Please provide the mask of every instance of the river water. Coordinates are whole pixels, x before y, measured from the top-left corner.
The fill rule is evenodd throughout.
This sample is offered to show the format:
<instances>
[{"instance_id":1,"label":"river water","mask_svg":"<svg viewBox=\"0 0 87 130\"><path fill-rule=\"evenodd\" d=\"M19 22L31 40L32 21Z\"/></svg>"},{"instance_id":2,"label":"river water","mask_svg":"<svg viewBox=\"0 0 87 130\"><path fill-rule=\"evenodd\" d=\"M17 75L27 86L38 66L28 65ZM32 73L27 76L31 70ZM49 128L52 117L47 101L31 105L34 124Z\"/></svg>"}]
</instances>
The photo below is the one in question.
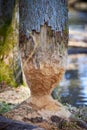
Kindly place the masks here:
<instances>
[{"instance_id":1,"label":"river water","mask_svg":"<svg viewBox=\"0 0 87 130\"><path fill-rule=\"evenodd\" d=\"M54 98L59 98L62 103L67 103L72 105L73 106L78 106L76 107L87 105L87 54L83 54L85 53L81 54L72 54L68 56L67 65L67 69L65 74L61 82L60 81L60 85L55 89L53 94L54 96ZM74 11L72 12L73 11L69 12L69 24L70 22L69 29L71 33L71 31L83 33L87 33L87 13L81 12L76 12ZM75 40L80 40L78 41L82 40L84 41L84 38L80 35L79 34L79 33L75 33L77 34L73 35L73 38L75 38ZM86 39L85 40L87 40L87 37L85 36ZM78 43L79 45L79 42Z\"/></svg>"},{"instance_id":2,"label":"river water","mask_svg":"<svg viewBox=\"0 0 87 130\"><path fill-rule=\"evenodd\" d=\"M74 106L80 106L87 105L87 55L85 54L78 54L76 55L72 55L68 56L68 61L67 70L61 82L60 83L60 87L59 92L60 98L63 103L68 103Z\"/></svg>"}]
</instances>

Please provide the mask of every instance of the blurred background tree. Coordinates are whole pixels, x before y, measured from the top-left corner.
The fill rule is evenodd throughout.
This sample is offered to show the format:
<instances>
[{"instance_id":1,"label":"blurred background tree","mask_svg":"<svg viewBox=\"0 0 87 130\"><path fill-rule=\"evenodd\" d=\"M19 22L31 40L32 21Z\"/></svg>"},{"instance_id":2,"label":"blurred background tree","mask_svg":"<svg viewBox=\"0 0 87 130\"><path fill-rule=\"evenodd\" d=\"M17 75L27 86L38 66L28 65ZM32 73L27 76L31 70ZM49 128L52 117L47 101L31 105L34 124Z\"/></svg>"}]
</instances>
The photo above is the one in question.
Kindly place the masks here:
<instances>
[{"instance_id":1,"label":"blurred background tree","mask_svg":"<svg viewBox=\"0 0 87 130\"><path fill-rule=\"evenodd\" d=\"M18 47L19 43L17 42L19 42L18 37L19 36L18 33L19 33L18 26L18 7L19 9L18 5L18 1L16 0L8 0L10 1L4 0L0 0L0 83L2 87L5 84L12 86L16 86L20 84L21 82L22 84L22 73L19 74L18 77L16 76L19 71L21 71L21 65L19 52Z\"/></svg>"}]
</instances>

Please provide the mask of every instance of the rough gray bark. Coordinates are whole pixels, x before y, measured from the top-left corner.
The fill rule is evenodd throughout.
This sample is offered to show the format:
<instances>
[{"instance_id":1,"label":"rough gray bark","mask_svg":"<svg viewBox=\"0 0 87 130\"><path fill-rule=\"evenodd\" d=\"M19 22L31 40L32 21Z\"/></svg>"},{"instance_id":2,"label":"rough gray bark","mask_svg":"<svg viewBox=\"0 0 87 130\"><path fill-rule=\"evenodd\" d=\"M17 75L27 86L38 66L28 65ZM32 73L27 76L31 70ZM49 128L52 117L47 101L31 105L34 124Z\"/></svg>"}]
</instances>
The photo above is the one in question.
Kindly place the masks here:
<instances>
[{"instance_id":1,"label":"rough gray bark","mask_svg":"<svg viewBox=\"0 0 87 130\"><path fill-rule=\"evenodd\" d=\"M50 26L52 30L59 31L65 30L67 25L67 11L66 0L29 0L23 1L25 0L20 0L20 23L21 29L25 29L26 32L28 29L30 33L33 30L37 31L35 32L40 32L40 26L43 25L45 24L43 23L48 23L48 26Z\"/></svg>"}]
</instances>

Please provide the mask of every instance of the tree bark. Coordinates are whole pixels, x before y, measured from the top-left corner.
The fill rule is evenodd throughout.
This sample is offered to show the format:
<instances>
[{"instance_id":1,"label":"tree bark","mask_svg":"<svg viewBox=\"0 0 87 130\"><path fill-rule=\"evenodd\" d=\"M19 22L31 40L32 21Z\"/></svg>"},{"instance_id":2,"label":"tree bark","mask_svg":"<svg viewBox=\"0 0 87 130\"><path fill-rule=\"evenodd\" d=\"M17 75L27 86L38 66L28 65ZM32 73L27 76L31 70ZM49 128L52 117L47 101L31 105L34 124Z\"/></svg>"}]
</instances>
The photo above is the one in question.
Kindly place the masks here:
<instances>
[{"instance_id":1,"label":"tree bark","mask_svg":"<svg viewBox=\"0 0 87 130\"><path fill-rule=\"evenodd\" d=\"M29 130L46 130L44 129L43 129L39 127L26 123L13 120L5 118L6 117L0 116L0 130L26 130L24 129Z\"/></svg>"},{"instance_id":2,"label":"tree bark","mask_svg":"<svg viewBox=\"0 0 87 130\"><path fill-rule=\"evenodd\" d=\"M18 11L19 5L16 4L18 4L17 0L8 0L10 1L4 0L0 0L0 65L3 59L3 62L7 65L8 63L10 74L12 71L12 76L8 76L12 78L10 79L13 79L14 84L20 85L22 82L22 81L21 64L19 52L19 42L18 35L19 31L18 26L18 14L19 16ZM0 72L0 76L4 77L1 74ZM10 75L9 73L8 75Z\"/></svg>"},{"instance_id":3,"label":"tree bark","mask_svg":"<svg viewBox=\"0 0 87 130\"><path fill-rule=\"evenodd\" d=\"M68 36L67 15L67 4L66 0L29 0L23 1L25 0L20 0L20 5L19 9L20 17L20 31L19 38L20 44L19 42L21 54L22 59L23 69L27 82L28 86L30 87L31 93L31 97L28 101L35 105L40 109L45 108L46 110L53 111L58 111L59 106L61 109L61 104L59 104L52 99L50 95L55 86L58 84L62 77L64 73L66 65L67 51Z\"/></svg>"}]
</instances>

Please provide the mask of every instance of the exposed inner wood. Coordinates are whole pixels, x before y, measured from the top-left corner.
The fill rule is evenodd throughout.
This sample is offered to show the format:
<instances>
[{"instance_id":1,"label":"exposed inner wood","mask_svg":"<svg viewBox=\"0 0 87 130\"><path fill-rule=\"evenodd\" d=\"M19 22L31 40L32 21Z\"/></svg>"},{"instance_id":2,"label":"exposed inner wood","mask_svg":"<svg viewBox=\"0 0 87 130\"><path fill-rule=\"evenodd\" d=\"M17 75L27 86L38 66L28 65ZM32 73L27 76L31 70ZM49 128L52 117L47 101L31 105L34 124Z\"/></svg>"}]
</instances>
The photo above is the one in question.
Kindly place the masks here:
<instances>
[{"instance_id":1,"label":"exposed inner wood","mask_svg":"<svg viewBox=\"0 0 87 130\"><path fill-rule=\"evenodd\" d=\"M27 100L29 104L33 104L33 108L38 108L36 109L41 110L41 113L39 114L43 115L42 109L46 110L45 111L45 112L52 111L55 113L56 113L59 111L65 111L64 107L62 110L62 108L63 106L59 103L58 102L53 100L51 96L51 93L52 91L59 82L61 79L63 75L65 70L67 53L66 52L66 47L67 41L66 34L63 32L57 32L52 30L51 27L50 28L46 22L40 29L40 33L38 33L34 30L33 29L32 33L27 32L28 35L26 37L21 31L20 40L20 46L22 59L23 65L23 69L24 73L27 83L30 88L31 92L31 98Z\"/></svg>"},{"instance_id":2,"label":"exposed inner wood","mask_svg":"<svg viewBox=\"0 0 87 130\"><path fill-rule=\"evenodd\" d=\"M61 79L64 72L64 71L66 64L65 59L67 55L66 52L66 48L64 42L63 44L64 40L63 37L60 32L56 32L51 30L51 27L47 27L49 26L46 24L43 25L45 26L41 26L41 30L40 33L37 33L34 31L33 30L31 35L30 33L28 37L25 41L24 45L21 50L22 54L23 68L26 79L29 86L31 90L31 94L34 96L38 96L39 95L41 96L50 94L52 90L58 83Z\"/></svg>"}]
</instances>

